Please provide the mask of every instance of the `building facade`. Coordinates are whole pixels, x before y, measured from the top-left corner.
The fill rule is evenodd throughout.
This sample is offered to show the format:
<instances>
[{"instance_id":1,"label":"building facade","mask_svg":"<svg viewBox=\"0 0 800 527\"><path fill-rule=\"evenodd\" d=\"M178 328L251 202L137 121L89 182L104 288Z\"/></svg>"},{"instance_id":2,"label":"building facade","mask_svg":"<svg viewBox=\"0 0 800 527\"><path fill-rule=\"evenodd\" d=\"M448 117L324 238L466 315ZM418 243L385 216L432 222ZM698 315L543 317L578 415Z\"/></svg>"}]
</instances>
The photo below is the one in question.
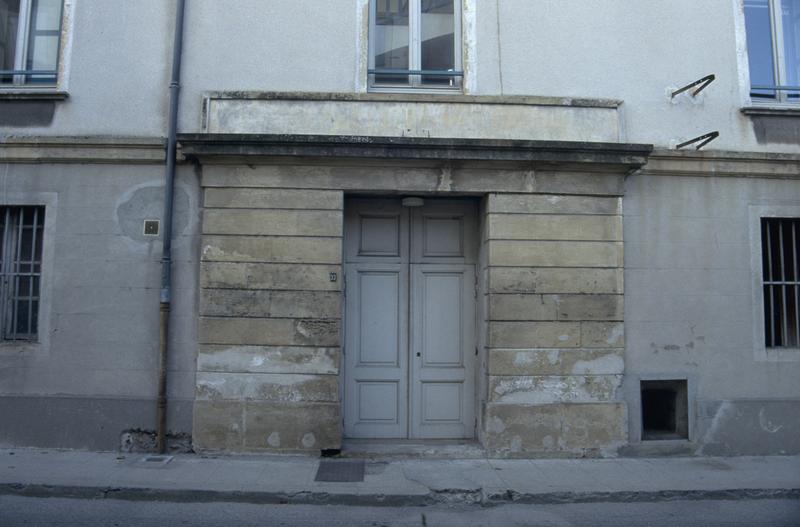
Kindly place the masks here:
<instances>
[{"instance_id":1,"label":"building facade","mask_svg":"<svg viewBox=\"0 0 800 527\"><path fill-rule=\"evenodd\" d=\"M167 420L171 447L203 451L312 453L386 441L476 442L492 456L738 455L800 453L800 180L800 3L796 0L727 0L646 5L635 0L570 2L535 0L240 0L187 0L185 5L172 228L172 304L168 340ZM160 275L170 80L178 1L0 0L0 216L3 220L0 369L0 445L103 449L147 447L156 426Z\"/></svg>"}]
</instances>

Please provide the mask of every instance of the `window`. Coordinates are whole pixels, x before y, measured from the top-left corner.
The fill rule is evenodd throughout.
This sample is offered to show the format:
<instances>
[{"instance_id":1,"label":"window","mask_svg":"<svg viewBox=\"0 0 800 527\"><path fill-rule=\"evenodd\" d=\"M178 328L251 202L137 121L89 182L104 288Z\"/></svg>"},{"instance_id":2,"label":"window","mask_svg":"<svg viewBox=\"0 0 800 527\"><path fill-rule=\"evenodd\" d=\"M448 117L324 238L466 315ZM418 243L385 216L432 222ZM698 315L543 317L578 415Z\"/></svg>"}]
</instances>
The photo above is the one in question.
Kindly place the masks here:
<instances>
[{"instance_id":1,"label":"window","mask_svg":"<svg viewBox=\"0 0 800 527\"><path fill-rule=\"evenodd\" d=\"M799 300L800 296L800 278L798 274L800 251L797 243L800 232L800 219L774 218L761 218L762 272L764 315L765 327L764 336L766 348L800 348L799 334L800 320Z\"/></svg>"},{"instance_id":2,"label":"window","mask_svg":"<svg viewBox=\"0 0 800 527\"><path fill-rule=\"evenodd\" d=\"M7 85L56 85L61 28L62 10L62 0L0 0L0 87Z\"/></svg>"},{"instance_id":3,"label":"window","mask_svg":"<svg viewBox=\"0 0 800 527\"><path fill-rule=\"evenodd\" d=\"M787 103L800 103L800 25L800 0L745 0L744 5L751 87L751 97L756 101Z\"/></svg>"},{"instance_id":4,"label":"window","mask_svg":"<svg viewBox=\"0 0 800 527\"><path fill-rule=\"evenodd\" d=\"M36 340L38 331L38 321L42 259L44 220L45 208L36 206L0 207L0 274L0 309L3 340Z\"/></svg>"},{"instance_id":5,"label":"window","mask_svg":"<svg viewBox=\"0 0 800 527\"><path fill-rule=\"evenodd\" d=\"M461 69L461 0L372 0L370 6L370 24L369 87L375 89L387 88L391 90L406 89L431 89L457 90L461 88L463 73Z\"/></svg>"}]
</instances>

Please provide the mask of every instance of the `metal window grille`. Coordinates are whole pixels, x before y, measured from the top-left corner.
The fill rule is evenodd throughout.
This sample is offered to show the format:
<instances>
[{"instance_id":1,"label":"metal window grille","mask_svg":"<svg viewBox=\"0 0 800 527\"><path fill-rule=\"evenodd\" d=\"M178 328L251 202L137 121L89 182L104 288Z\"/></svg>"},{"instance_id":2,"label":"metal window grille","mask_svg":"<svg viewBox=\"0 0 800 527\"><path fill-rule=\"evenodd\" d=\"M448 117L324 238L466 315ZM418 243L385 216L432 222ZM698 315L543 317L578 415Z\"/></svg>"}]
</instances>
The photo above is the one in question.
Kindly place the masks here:
<instances>
[{"instance_id":1,"label":"metal window grille","mask_svg":"<svg viewBox=\"0 0 800 527\"><path fill-rule=\"evenodd\" d=\"M800 219L774 218L763 218L761 222L763 285L765 324L765 343L767 348L800 348L800 282L798 271L800 264L800 249L798 245L798 234L800 234Z\"/></svg>"},{"instance_id":2,"label":"metal window grille","mask_svg":"<svg viewBox=\"0 0 800 527\"><path fill-rule=\"evenodd\" d=\"M0 232L2 236L0 240L0 306L2 310L2 339L7 340L33 340L37 339L40 295L41 270L45 208L38 206L9 206L0 208Z\"/></svg>"}]
</instances>

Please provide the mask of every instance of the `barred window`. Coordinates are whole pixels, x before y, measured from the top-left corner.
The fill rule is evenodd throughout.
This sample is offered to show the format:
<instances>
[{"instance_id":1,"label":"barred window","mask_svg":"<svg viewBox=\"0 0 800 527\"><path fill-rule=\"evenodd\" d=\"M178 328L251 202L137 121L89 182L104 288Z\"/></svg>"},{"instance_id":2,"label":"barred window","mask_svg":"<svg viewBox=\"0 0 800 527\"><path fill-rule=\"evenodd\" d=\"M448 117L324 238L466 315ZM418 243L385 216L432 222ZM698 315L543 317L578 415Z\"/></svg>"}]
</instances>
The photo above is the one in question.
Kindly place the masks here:
<instances>
[{"instance_id":1,"label":"barred window","mask_svg":"<svg viewBox=\"0 0 800 527\"><path fill-rule=\"evenodd\" d=\"M43 233L45 209L39 206L0 206L0 232L2 236L0 240L0 305L2 305L2 340L33 340L37 339L42 259Z\"/></svg>"},{"instance_id":2,"label":"barred window","mask_svg":"<svg viewBox=\"0 0 800 527\"><path fill-rule=\"evenodd\" d=\"M800 229L800 219L778 218L762 218L761 225L763 284L765 327L765 345L769 348L800 348L799 334L800 324L800 278L798 271L800 256L800 249L797 242Z\"/></svg>"}]
</instances>

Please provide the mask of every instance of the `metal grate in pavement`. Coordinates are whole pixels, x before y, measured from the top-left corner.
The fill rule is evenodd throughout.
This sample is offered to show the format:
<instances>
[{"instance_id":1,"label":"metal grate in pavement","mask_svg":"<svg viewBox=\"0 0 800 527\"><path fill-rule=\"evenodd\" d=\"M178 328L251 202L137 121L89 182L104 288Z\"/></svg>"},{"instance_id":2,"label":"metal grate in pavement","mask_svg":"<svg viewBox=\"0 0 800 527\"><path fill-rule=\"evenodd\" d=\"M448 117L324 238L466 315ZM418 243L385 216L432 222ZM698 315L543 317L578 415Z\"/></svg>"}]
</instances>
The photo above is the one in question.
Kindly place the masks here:
<instances>
[{"instance_id":1,"label":"metal grate in pavement","mask_svg":"<svg viewBox=\"0 0 800 527\"><path fill-rule=\"evenodd\" d=\"M365 460L323 460L320 461L318 470L314 481L327 482L364 482Z\"/></svg>"}]
</instances>

